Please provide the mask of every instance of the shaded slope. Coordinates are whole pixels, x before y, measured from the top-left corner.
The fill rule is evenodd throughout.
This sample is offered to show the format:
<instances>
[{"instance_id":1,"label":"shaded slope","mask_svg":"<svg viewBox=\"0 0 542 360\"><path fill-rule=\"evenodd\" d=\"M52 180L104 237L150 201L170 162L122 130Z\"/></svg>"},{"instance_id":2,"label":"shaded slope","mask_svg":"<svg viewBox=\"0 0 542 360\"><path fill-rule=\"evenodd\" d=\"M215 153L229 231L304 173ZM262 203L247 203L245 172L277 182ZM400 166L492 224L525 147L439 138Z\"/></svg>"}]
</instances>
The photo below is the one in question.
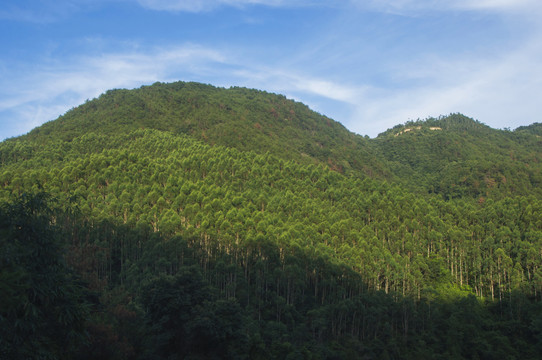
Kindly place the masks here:
<instances>
[{"instance_id":1,"label":"shaded slope","mask_svg":"<svg viewBox=\"0 0 542 360\"><path fill-rule=\"evenodd\" d=\"M372 289L418 296L428 286L440 286L442 281L448 284L470 285L478 295L498 293L520 285L539 290L539 285L528 273L514 279L514 271L535 273L541 270L536 254L542 224L539 219L541 203L535 196L509 198L499 201L476 204L462 200L446 202L438 197L420 197L402 188L379 181L345 176L322 166L302 165L270 155L205 144L187 136L154 130L138 130L129 133L108 135L89 133L69 141L56 140L34 151L34 155L26 160L20 159L0 168L1 198L41 187L67 205L73 200L88 221L94 223L105 219L132 227L149 227L155 232L195 237L212 252L213 247L241 257L247 249L266 239L286 253L299 248L321 254L361 274ZM505 267L507 272L500 287L493 281ZM432 273L432 267L443 269L444 277ZM480 262L489 253L494 263ZM499 267L495 266L506 256L510 261ZM21 146L30 141L20 139Z\"/></svg>"}]
</instances>

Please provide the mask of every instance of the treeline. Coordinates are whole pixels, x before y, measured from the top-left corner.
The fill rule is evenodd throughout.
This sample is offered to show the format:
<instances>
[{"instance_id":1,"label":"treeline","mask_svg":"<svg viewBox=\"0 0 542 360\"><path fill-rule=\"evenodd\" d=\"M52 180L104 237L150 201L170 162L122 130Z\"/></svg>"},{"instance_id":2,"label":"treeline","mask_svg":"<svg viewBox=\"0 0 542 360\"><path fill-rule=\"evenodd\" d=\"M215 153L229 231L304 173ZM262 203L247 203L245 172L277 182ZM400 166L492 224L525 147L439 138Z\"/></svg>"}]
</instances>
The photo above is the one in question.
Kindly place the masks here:
<instances>
[{"instance_id":1,"label":"treeline","mask_svg":"<svg viewBox=\"0 0 542 360\"><path fill-rule=\"evenodd\" d=\"M363 137L351 133L338 122L311 110L304 104L288 99L284 96L246 88L233 87L228 89L192 82L176 82L167 84L159 83L132 90L118 89L110 91L69 111L64 115L33 130L23 137L37 143L59 140L69 141L89 133L109 134L114 133L124 133L140 129L151 129L186 135L211 145L219 145L236 148L241 151L252 151L262 154L269 153L285 160L292 160L305 164L323 164L341 172L356 170L374 176L389 178L393 177L379 156Z\"/></svg>"},{"instance_id":2,"label":"treeline","mask_svg":"<svg viewBox=\"0 0 542 360\"><path fill-rule=\"evenodd\" d=\"M477 199L502 199L509 196L528 195L542 196L542 140L539 135L539 124L521 127L514 131L493 129L460 113L408 122L394 127L372 139L351 133L339 123L283 96L256 90L234 87L227 89L196 83L175 82L168 84L158 83L132 90L112 90L69 111L57 119L35 129L22 138L29 140L36 146L58 140L69 141L89 133L106 134L126 133L140 129L151 129L186 135L211 145L219 145L262 154L268 153L284 160L292 160L302 164L320 164L340 173L377 179L400 185L420 195L437 193L444 199L470 198Z\"/></svg>"},{"instance_id":3,"label":"treeline","mask_svg":"<svg viewBox=\"0 0 542 360\"><path fill-rule=\"evenodd\" d=\"M89 317L89 305L84 283L78 280L77 275L67 264L63 254L66 239L61 234L61 230L52 224L54 219L53 211L49 206L46 193L25 194L10 201L0 203L0 359L55 359L70 358L85 340L85 323Z\"/></svg>"}]
</instances>

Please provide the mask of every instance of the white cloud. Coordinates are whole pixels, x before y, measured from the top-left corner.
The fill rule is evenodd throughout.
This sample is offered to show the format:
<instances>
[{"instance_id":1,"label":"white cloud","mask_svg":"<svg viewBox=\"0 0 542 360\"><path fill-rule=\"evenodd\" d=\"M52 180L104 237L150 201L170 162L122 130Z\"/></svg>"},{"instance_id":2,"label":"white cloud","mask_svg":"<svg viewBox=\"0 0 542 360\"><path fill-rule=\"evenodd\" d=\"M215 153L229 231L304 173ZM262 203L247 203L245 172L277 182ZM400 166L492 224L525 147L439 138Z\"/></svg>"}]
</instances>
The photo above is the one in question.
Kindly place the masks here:
<instances>
[{"instance_id":1,"label":"white cloud","mask_svg":"<svg viewBox=\"0 0 542 360\"><path fill-rule=\"evenodd\" d=\"M460 112L496 128L511 127L541 121L542 105L539 99L539 95L542 88L542 43L535 39L515 51L496 59L480 59L474 58L459 60L438 59L433 56L417 64L408 64L399 70L402 77L422 79L419 84L405 89L384 89L374 88L370 91L366 91L358 103L352 103L354 110L350 119L344 121L351 130L364 134L374 135L407 120L448 114L454 112Z\"/></svg>"},{"instance_id":2,"label":"white cloud","mask_svg":"<svg viewBox=\"0 0 542 360\"><path fill-rule=\"evenodd\" d=\"M48 0L35 1L29 0L22 0L18 1L13 1L12 4L3 4L0 10L0 19L4 19L43 24L52 23L62 19L66 19L75 13L95 8L106 2L120 0L72 0L68 1Z\"/></svg>"},{"instance_id":3,"label":"white cloud","mask_svg":"<svg viewBox=\"0 0 542 360\"><path fill-rule=\"evenodd\" d=\"M530 12L535 11L539 14L542 9L542 3L538 0L351 0L350 3L360 8L369 9L397 14L410 16L428 12L429 11L448 11L452 10L467 11L479 11L484 10L506 12L512 11L525 12Z\"/></svg>"},{"instance_id":4,"label":"white cloud","mask_svg":"<svg viewBox=\"0 0 542 360\"><path fill-rule=\"evenodd\" d=\"M161 48L131 50L121 53L108 53L98 56L70 58L37 68L33 66L19 67L13 72L7 64L3 64L0 80L14 85L0 89L0 114L10 114L10 123L17 123L19 134L30 130L41 123L55 118L69 109L112 88L132 88L158 81L174 81L178 80L206 82L219 86L243 86L281 93L309 105L314 109L341 122L351 130L366 135L374 136L388 128L411 119L443 115L453 112L462 112L494 127L510 127L542 120L535 117L542 113L539 96L542 85L542 43L537 35L523 45L493 58L473 53L466 57L445 58L436 53L415 57L408 61L400 60L384 65L389 77L386 88L373 81L350 77L341 72L315 73L302 56L294 63L270 64L260 59L250 60L245 56L249 50L239 47L222 50L190 44ZM0 138L14 135L0 133Z\"/></svg>"},{"instance_id":5,"label":"white cloud","mask_svg":"<svg viewBox=\"0 0 542 360\"><path fill-rule=\"evenodd\" d=\"M298 98L304 94L319 98L337 101L347 105L356 103L356 102L366 90L364 87L351 86L327 79L283 68L270 68L264 65L252 64L238 64L239 69L232 74L234 79L241 80L242 86L277 92L294 98ZM295 97L293 94L299 94Z\"/></svg>"},{"instance_id":6,"label":"white cloud","mask_svg":"<svg viewBox=\"0 0 542 360\"><path fill-rule=\"evenodd\" d=\"M224 61L224 57L220 52L195 45L187 45L166 49L150 49L147 53L139 52L131 52L124 54L106 54L101 56L72 58L50 64L46 67L36 68L31 65L20 67L16 73L1 72L2 82L13 84L0 90L0 113L9 124L1 125L5 130L17 124L14 134L0 133L0 138L21 134L46 121L54 119L69 109L112 88L132 88L158 81L168 81L179 80L181 76L198 78L198 74L205 74L211 68Z\"/></svg>"},{"instance_id":7,"label":"white cloud","mask_svg":"<svg viewBox=\"0 0 542 360\"><path fill-rule=\"evenodd\" d=\"M298 78L295 85L297 89L318 95L323 97L348 103L355 102L359 97L359 90L325 80L315 79L302 79Z\"/></svg>"},{"instance_id":8,"label":"white cloud","mask_svg":"<svg viewBox=\"0 0 542 360\"><path fill-rule=\"evenodd\" d=\"M458 1L452 2L452 6L457 8L464 9L471 9L475 10L479 9L498 10L505 10L524 9L526 10L536 8L540 8L540 2L537 0L480 0L476 1L462 0L456 0Z\"/></svg>"},{"instance_id":9,"label":"white cloud","mask_svg":"<svg viewBox=\"0 0 542 360\"><path fill-rule=\"evenodd\" d=\"M411 119L443 115L453 112L462 112L494 127L513 127L516 121L523 124L541 120L532 117L542 113L538 97L542 84L542 66L537 59L542 59L542 44L535 40L505 56L493 59L481 59L473 58L449 60L432 55L389 69L396 82L401 83L414 79L413 85L397 88L381 88L373 83L355 83L331 73L329 77L312 74L308 68L303 71L254 62L247 63L239 51L226 52L194 45L179 46L166 49L149 49L145 51L108 54L96 57L72 59L73 64L69 67L64 64L51 65L24 77L14 74L20 86L0 91L0 113L12 112L21 134L48 120L52 120L70 108L113 88L131 88L159 81L191 80L210 83L220 86L236 85L276 92L306 103L316 110L341 122L353 131L374 136L388 128ZM23 85L32 83L31 89ZM0 134L2 138L9 135Z\"/></svg>"},{"instance_id":10,"label":"white cloud","mask_svg":"<svg viewBox=\"0 0 542 360\"><path fill-rule=\"evenodd\" d=\"M359 36L347 25L335 34L329 25L329 39L322 39L323 30L288 55L267 57L265 53L257 55L251 46L238 42L229 43L227 50L187 44L180 46L144 49L132 44L131 50L94 56L89 55L49 61L48 65L14 65L0 62L0 82L12 85L0 88L0 117L18 125L18 134L22 133L111 88L131 88L159 81L198 81L226 87L236 85L276 92L306 103L316 110L341 122L353 131L374 136L388 128L411 119L461 112L495 127L515 126L542 120L534 117L542 113L537 96L542 88L542 44L539 30L531 26L529 31L536 31L529 39L523 32L514 43L515 49L508 42L506 48L492 47L491 54L482 54L475 43L464 52L441 54L438 48L418 53L412 48L413 55L401 58L380 54L385 47L377 47L372 53L370 40L357 44ZM440 1L382 0L380 6L398 10L460 7L464 10L475 10L471 2L460 0L446 2ZM507 1L503 0L477 1L477 9L507 9L534 6L532 0ZM211 6L240 6L257 3L269 6L288 6L284 0L216 0L205 2ZM203 11L204 1L177 1L168 4L185 4L185 11ZM112 44L92 44L89 48L109 49ZM385 44L393 49L402 46L393 39ZM292 1L287 4L315 4L319 1ZM3 135L8 127L1 124L0 138L16 134ZM166 2L153 1L154 7L164 7ZM375 37L382 36L382 30L375 28ZM137 0L149 4L152 0ZM396 54L400 51L391 51L387 54Z\"/></svg>"},{"instance_id":11,"label":"white cloud","mask_svg":"<svg viewBox=\"0 0 542 360\"><path fill-rule=\"evenodd\" d=\"M317 3L325 4L325 1L311 0L136 0L140 5L146 8L154 10L179 12L183 11L190 12L197 12L208 11L222 6L243 7L251 5L259 5L271 7L287 7L304 6Z\"/></svg>"}]
</instances>

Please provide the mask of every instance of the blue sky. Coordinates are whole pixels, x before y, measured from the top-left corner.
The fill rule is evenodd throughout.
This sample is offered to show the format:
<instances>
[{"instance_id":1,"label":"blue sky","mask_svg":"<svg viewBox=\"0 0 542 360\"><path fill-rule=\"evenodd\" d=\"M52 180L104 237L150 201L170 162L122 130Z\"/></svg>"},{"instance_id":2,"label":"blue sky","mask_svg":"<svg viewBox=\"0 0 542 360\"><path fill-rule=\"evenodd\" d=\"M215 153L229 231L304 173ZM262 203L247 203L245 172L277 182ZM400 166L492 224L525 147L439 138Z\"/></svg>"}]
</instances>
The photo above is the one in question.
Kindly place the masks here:
<instances>
[{"instance_id":1,"label":"blue sky","mask_svg":"<svg viewBox=\"0 0 542 360\"><path fill-rule=\"evenodd\" d=\"M391 127L409 120L460 112L496 128L515 127L542 121L542 0L532 0L184 0L3 0L0 8L0 139L20 135L113 88L134 88L156 82L197 81L223 87L240 86L280 93L338 121L352 131L373 137Z\"/></svg>"}]
</instances>

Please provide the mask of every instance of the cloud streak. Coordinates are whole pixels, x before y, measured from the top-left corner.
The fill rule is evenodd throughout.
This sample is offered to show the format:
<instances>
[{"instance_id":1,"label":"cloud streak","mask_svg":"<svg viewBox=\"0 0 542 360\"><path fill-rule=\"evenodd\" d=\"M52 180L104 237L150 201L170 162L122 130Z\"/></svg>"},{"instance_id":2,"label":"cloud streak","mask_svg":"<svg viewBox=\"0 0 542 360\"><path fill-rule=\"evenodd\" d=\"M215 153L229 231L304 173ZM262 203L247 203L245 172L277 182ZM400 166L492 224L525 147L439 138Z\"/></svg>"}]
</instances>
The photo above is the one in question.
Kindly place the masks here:
<instances>
[{"instance_id":1,"label":"cloud streak","mask_svg":"<svg viewBox=\"0 0 542 360\"><path fill-rule=\"evenodd\" d=\"M12 1L8 0L6 4L0 10L0 19L33 23L44 24L53 23L63 19L69 18L72 14L96 8L107 2L119 0L73 0L67 1L47 0L43 0L38 3L31 0L26 0Z\"/></svg>"},{"instance_id":2,"label":"cloud streak","mask_svg":"<svg viewBox=\"0 0 542 360\"><path fill-rule=\"evenodd\" d=\"M159 81L197 81L225 87L242 86L280 93L307 104L316 110L342 123L351 130L364 135L374 136L388 128L411 119L461 112L495 127L505 127L541 121L537 116L542 109L537 96L542 88L542 27L533 22L506 38L490 38L497 33L483 31L473 40L448 41L455 36L469 36L471 29L476 30L478 16L467 24L468 16L462 17L461 32L455 32L456 22L441 24L447 14L425 24L426 15L416 18L389 16L368 16L364 10L371 6L405 12L424 11L498 11L505 15L513 8L514 24L531 15L518 15L518 10L536 6L532 0L488 0L477 2L476 7L466 1L383 0L378 2L357 1L366 8L346 7L352 1L334 5L333 14L335 18L326 23L318 16L318 27L310 27L306 34L285 46L283 37L256 37L257 43L243 41L244 33L237 39L226 35L222 41L213 41L227 27L206 23L214 39L182 40L168 39L159 47L150 45L154 40L120 40L97 36L81 39L67 51L49 53L44 51L38 65L31 59L17 61L0 58L0 81L8 86L0 87L0 139L26 132L45 121L54 119L69 109L112 88L133 88ZM187 7L166 9L165 1L137 0L147 6L166 11L206 11L226 6L247 7L246 13L257 18L265 9L256 10L248 5L283 7L292 6L333 6L319 1L249 0L229 0L168 2L172 7L181 4ZM244 31L259 31L273 21L264 17L264 21L255 25L237 25ZM216 17L194 14L182 14L194 21ZM276 32L289 23L279 22L280 26L271 27L267 31ZM448 34L442 33L441 25L455 30ZM364 14L367 26L358 18ZM430 31L441 31L437 37ZM80 5L87 0L75 0ZM148 12L136 7L147 16Z\"/></svg>"},{"instance_id":3,"label":"cloud streak","mask_svg":"<svg viewBox=\"0 0 542 360\"><path fill-rule=\"evenodd\" d=\"M530 13L534 12L539 13L542 11L542 5L540 1L536 0L439 0L351 0L350 3L359 8L366 9L370 9L399 15L412 16L417 16L433 12L464 11L476 11L511 12Z\"/></svg>"},{"instance_id":4,"label":"cloud streak","mask_svg":"<svg viewBox=\"0 0 542 360\"><path fill-rule=\"evenodd\" d=\"M258 5L270 7L292 7L305 6L325 3L324 1L312 0L188 0L137 0L142 7L159 11L170 11L179 12L183 11L190 12L198 12L209 11L224 6L229 6L239 8L254 5Z\"/></svg>"},{"instance_id":5,"label":"cloud streak","mask_svg":"<svg viewBox=\"0 0 542 360\"><path fill-rule=\"evenodd\" d=\"M542 7L539 0L479 0L475 1L469 0L353 0L341 2L321 0L135 0L144 8L160 11L189 12L196 12L209 11L221 7L227 6L239 8L256 5L271 7L306 7L313 6L335 8L348 8L352 5L361 8L400 14L413 14L430 11L448 11L452 10L469 11L489 10L500 11L522 10L527 11L540 10Z\"/></svg>"},{"instance_id":6,"label":"cloud streak","mask_svg":"<svg viewBox=\"0 0 542 360\"><path fill-rule=\"evenodd\" d=\"M87 99L94 98L111 88L132 88L158 81L172 81L179 78L178 69L183 69L185 77L195 77L206 72L206 67L223 62L225 56L214 50L191 44L165 49L152 49L146 52L112 53L94 57L81 57L65 59L37 69L23 66L14 74L3 73L3 81L14 85L0 90L0 113L3 118L10 118L10 123L17 124L15 128L5 129L20 134L27 132L44 121L54 119L70 108L79 105ZM7 135L0 131L0 138L4 139ZM33 84L30 88L27 84Z\"/></svg>"},{"instance_id":7,"label":"cloud streak","mask_svg":"<svg viewBox=\"0 0 542 360\"><path fill-rule=\"evenodd\" d=\"M538 96L542 83L542 67L536 60L542 58L542 46L535 39L514 52L497 59L442 59L429 54L425 59L417 58L415 63L404 63L396 67L390 75L398 82L414 81L414 85L403 88L384 88L370 82L360 83L343 82L290 67L271 66L255 61L247 64L242 52L221 50L190 44L165 48L104 54L99 56L74 58L70 67L65 66L65 61L42 68L32 73L29 68L21 68L20 72L31 72L22 80L12 82L22 84L1 92L0 114L10 114L18 125L18 133L27 132L45 120L52 120L70 108L113 88L132 88L158 81L194 80L222 86L245 86L281 93L310 105L316 110L340 121L351 130L364 135L374 136L388 128L411 119L461 112L497 127L510 126L515 117L529 118L529 122L541 121L533 117L540 108ZM30 88L27 83L35 84Z\"/></svg>"},{"instance_id":8,"label":"cloud streak","mask_svg":"<svg viewBox=\"0 0 542 360\"><path fill-rule=\"evenodd\" d=\"M405 89L374 89L365 92L365 96L357 103L350 104L356 109L346 125L353 131L374 135L378 132L407 120L448 114L454 112L460 112L496 127L507 127L517 122L530 123L540 121L540 109L539 93L542 86L542 67L538 59L542 59L542 45L536 40L528 43L516 51L497 59L469 59L448 61L441 58L437 64L434 57L429 58L417 66L409 65L401 70L410 74L401 73L403 77L423 78L419 85ZM378 123L370 120L378 119Z\"/></svg>"}]
</instances>

